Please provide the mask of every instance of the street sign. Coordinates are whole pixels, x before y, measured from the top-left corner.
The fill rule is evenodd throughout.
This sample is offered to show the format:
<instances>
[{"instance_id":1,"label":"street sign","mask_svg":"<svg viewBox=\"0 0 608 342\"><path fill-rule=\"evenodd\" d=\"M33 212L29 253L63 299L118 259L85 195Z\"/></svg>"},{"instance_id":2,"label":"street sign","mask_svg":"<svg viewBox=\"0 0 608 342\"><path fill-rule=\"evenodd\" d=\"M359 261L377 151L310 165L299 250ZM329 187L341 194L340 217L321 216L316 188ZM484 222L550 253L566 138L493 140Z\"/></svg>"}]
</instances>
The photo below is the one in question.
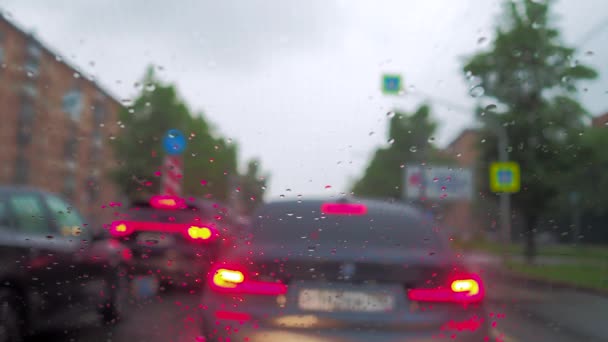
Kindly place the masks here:
<instances>
[{"instance_id":1,"label":"street sign","mask_svg":"<svg viewBox=\"0 0 608 342\"><path fill-rule=\"evenodd\" d=\"M515 193L520 191L520 168L518 163L514 162L493 162L490 166L490 187L492 192L499 193Z\"/></svg>"},{"instance_id":2,"label":"street sign","mask_svg":"<svg viewBox=\"0 0 608 342\"><path fill-rule=\"evenodd\" d=\"M402 88L402 80L400 75L396 74L384 74L382 78L382 90L384 94L391 95L397 95L401 92Z\"/></svg>"},{"instance_id":3,"label":"street sign","mask_svg":"<svg viewBox=\"0 0 608 342\"><path fill-rule=\"evenodd\" d=\"M163 146L166 152L171 155L177 155L183 153L186 147L187 143L186 139L183 133L176 129L170 129L165 135L163 139Z\"/></svg>"},{"instance_id":4,"label":"street sign","mask_svg":"<svg viewBox=\"0 0 608 342\"><path fill-rule=\"evenodd\" d=\"M470 200L473 192L473 178L471 169L461 168L454 168L442 166L413 166L411 167L406 167L405 174L404 185L405 197L409 199L419 199L424 198L432 200L440 199L445 201L458 200Z\"/></svg>"}]
</instances>

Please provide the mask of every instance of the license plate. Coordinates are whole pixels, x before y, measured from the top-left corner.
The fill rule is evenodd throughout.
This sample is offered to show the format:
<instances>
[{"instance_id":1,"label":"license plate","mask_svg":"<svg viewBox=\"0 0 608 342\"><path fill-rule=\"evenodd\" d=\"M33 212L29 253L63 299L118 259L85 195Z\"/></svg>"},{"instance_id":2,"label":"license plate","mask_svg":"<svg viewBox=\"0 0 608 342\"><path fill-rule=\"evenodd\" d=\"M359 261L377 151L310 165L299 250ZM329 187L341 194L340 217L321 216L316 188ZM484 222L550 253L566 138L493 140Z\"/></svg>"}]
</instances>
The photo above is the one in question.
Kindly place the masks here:
<instances>
[{"instance_id":1,"label":"license plate","mask_svg":"<svg viewBox=\"0 0 608 342\"><path fill-rule=\"evenodd\" d=\"M345 291L313 289L304 289L299 292L298 304L301 310L322 311L341 311L364 312L383 312L393 310L395 303L395 299L393 295L381 292L359 291L343 290Z\"/></svg>"},{"instance_id":2,"label":"license plate","mask_svg":"<svg viewBox=\"0 0 608 342\"><path fill-rule=\"evenodd\" d=\"M146 232L138 234L137 239L138 244L149 246L153 246L164 247L173 245L175 240L173 236L168 234L160 233L149 233Z\"/></svg>"}]
</instances>

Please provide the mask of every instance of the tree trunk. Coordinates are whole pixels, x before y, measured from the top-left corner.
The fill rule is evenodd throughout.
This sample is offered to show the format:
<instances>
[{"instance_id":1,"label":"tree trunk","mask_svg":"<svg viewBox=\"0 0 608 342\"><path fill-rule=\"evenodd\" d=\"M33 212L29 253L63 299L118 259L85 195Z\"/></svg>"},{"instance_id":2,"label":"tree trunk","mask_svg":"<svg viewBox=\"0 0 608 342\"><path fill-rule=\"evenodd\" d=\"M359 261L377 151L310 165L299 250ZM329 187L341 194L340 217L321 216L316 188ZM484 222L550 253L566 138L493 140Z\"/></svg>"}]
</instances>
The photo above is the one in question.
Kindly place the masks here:
<instances>
[{"instance_id":1,"label":"tree trunk","mask_svg":"<svg viewBox=\"0 0 608 342\"><path fill-rule=\"evenodd\" d=\"M534 228L537 222L537 215L525 215L525 239L524 254L527 264L533 264L537 252Z\"/></svg>"}]
</instances>

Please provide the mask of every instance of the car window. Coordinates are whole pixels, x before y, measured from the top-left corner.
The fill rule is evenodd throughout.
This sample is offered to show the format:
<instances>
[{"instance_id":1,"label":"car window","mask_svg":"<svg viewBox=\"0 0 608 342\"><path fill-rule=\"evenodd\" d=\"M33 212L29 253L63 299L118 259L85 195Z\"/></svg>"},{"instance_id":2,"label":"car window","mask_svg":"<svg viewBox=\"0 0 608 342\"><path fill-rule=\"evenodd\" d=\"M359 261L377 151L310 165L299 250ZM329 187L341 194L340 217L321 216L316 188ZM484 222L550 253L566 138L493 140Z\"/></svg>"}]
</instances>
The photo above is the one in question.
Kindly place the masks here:
<instances>
[{"instance_id":1,"label":"car window","mask_svg":"<svg viewBox=\"0 0 608 342\"><path fill-rule=\"evenodd\" d=\"M8 204L6 200L4 199L0 199L0 229L4 229L4 230L12 228L14 223L11 217L10 212L8 208Z\"/></svg>"},{"instance_id":2,"label":"car window","mask_svg":"<svg viewBox=\"0 0 608 342\"><path fill-rule=\"evenodd\" d=\"M51 217L56 222L61 234L64 236L79 236L83 235L85 231L88 231L82 218L78 211L70 205L58 197L51 195L49 195L45 198L51 212Z\"/></svg>"},{"instance_id":3,"label":"car window","mask_svg":"<svg viewBox=\"0 0 608 342\"><path fill-rule=\"evenodd\" d=\"M52 231L41 200L39 196L34 194L15 194L10 197L9 202L11 205L19 231L24 233L41 234L50 234Z\"/></svg>"},{"instance_id":4,"label":"car window","mask_svg":"<svg viewBox=\"0 0 608 342\"><path fill-rule=\"evenodd\" d=\"M286 244L318 244L332 248L347 246L351 248L365 248L369 247L388 248L435 248L441 245L432 230L432 225L417 217L404 213L397 214L393 212L381 211L361 216L335 215L325 215L316 210L312 210L308 207L302 208L292 205L285 208L267 208L259 211L250 229L253 236L253 241Z\"/></svg>"}]
</instances>

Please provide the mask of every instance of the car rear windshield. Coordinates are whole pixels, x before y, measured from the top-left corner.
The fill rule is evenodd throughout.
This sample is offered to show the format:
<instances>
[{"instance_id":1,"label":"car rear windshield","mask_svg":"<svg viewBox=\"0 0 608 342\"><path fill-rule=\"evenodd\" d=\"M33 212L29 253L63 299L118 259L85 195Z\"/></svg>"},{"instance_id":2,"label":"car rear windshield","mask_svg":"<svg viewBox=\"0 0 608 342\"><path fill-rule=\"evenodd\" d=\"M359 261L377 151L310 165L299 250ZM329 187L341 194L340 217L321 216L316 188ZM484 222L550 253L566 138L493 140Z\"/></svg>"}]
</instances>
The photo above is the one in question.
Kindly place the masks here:
<instances>
[{"instance_id":1,"label":"car rear windshield","mask_svg":"<svg viewBox=\"0 0 608 342\"><path fill-rule=\"evenodd\" d=\"M422 248L429 247L439 248L441 244L439 237L433 230L433 225L431 221L415 215L411 215L411 211L400 212L393 210L377 210L361 216L337 215L322 215L319 211L303 210L276 210L266 208L258 211L250 229L253 241L274 244L292 244L296 243L317 244L321 246L338 247L342 245L352 248L365 247L402 247L409 248L418 247Z\"/></svg>"},{"instance_id":2,"label":"car rear windshield","mask_svg":"<svg viewBox=\"0 0 608 342\"><path fill-rule=\"evenodd\" d=\"M133 203L124 213L123 219L133 221L140 221L144 222L149 221L156 222L179 223L191 223L198 218L203 220L203 211L196 207L191 206L181 209L160 209L152 207L149 203Z\"/></svg>"}]
</instances>

